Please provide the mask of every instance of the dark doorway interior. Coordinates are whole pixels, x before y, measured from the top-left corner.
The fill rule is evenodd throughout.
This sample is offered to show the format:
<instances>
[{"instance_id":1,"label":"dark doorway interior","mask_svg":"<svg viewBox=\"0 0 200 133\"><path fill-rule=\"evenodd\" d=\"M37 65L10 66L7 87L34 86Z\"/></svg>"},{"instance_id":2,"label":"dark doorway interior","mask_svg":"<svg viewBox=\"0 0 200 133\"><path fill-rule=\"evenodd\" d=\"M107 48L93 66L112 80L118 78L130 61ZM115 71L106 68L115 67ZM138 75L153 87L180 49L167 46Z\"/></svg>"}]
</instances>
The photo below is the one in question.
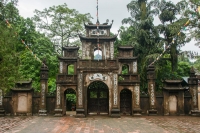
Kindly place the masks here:
<instances>
[{"instance_id":1,"label":"dark doorway interior","mask_svg":"<svg viewBox=\"0 0 200 133\"><path fill-rule=\"evenodd\" d=\"M120 113L123 115L132 115L132 110L131 112L132 108L132 92L131 91L127 89L123 89L120 93Z\"/></svg>"},{"instance_id":2,"label":"dark doorway interior","mask_svg":"<svg viewBox=\"0 0 200 133\"><path fill-rule=\"evenodd\" d=\"M94 81L96 82L92 82L88 87L88 114L98 114L96 115L103 114L108 114L109 108L109 93L108 88L106 84L100 81Z\"/></svg>"}]
</instances>

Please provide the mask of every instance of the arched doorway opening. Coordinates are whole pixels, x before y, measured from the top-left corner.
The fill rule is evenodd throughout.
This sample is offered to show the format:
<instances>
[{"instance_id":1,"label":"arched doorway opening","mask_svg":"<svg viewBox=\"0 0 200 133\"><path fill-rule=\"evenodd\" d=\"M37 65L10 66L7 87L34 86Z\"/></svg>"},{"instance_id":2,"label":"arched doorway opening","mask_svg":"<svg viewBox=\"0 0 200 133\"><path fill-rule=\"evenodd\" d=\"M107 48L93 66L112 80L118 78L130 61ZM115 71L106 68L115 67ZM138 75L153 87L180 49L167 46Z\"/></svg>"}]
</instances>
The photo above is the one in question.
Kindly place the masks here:
<instances>
[{"instance_id":1,"label":"arched doorway opening","mask_svg":"<svg viewBox=\"0 0 200 133\"><path fill-rule=\"evenodd\" d=\"M64 99L65 105L64 103L65 106L64 107L65 111L63 112L66 112L66 115L75 115L76 114L75 109L76 111L76 100L77 102L76 91L74 89L70 88L69 88L65 90L64 95L65 98Z\"/></svg>"},{"instance_id":2,"label":"arched doorway opening","mask_svg":"<svg viewBox=\"0 0 200 133\"><path fill-rule=\"evenodd\" d=\"M102 60L102 50L99 48L95 48L94 51L94 60Z\"/></svg>"},{"instance_id":3,"label":"arched doorway opening","mask_svg":"<svg viewBox=\"0 0 200 133\"><path fill-rule=\"evenodd\" d=\"M109 112L109 93L108 86L103 82L99 81L95 81L91 83L88 87L88 95L87 93L88 99L87 108L88 114L98 115L101 114L108 114Z\"/></svg>"},{"instance_id":4,"label":"arched doorway opening","mask_svg":"<svg viewBox=\"0 0 200 133\"><path fill-rule=\"evenodd\" d=\"M120 96L120 113L123 115L132 115L132 92L128 89L123 89L122 91L121 89Z\"/></svg>"}]
</instances>

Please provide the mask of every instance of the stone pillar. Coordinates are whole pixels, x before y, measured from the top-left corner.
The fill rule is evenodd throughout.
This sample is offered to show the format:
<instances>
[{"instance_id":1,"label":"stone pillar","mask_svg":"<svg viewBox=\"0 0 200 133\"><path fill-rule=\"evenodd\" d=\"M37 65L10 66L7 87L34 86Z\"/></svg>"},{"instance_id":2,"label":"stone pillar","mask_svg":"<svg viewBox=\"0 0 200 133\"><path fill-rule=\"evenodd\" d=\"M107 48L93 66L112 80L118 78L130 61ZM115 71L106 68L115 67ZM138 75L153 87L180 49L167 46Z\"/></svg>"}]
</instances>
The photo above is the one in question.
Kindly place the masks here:
<instances>
[{"instance_id":1,"label":"stone pillar","mask_svg":"<svg viewBox=\"0 0 200 133\"><path fill-rule=\"evenodd\" d=\"M61 85L59 84L57 84L56 91L56 109L54 110L55 114L54 116L62 116L62 112L63 112L61 105Z\"/></svg>"},{"instance_id":2,"label":"stone pillar","mask_svg":"<svg viewBox=\"0 0 200 133\"><path fill-rule=\"evenodd\" d=\"M151 65L152 66L148 66L147 71L148 88L149 98L149 109L147 113L149 114L147 115L157 115L156 102L155 87L155 78L156 80L155 71L155 67Z\"/></svg>"},{"instance_id":3,"label":"stone pillar","mask_svg":"<svg viewBox=\"0 0 200 133\"><path fill-rule=\"evenodd\" d=\"M113 106L111 110L111 117L120 117L120 111L118 101L119 101L118 97L119 99L118 88L118 77L117 73L114 73L113 76L113 104L112 102Z\"/></svg>"},{"instance_id":4,"label":"stone pillar","mask_svg":"<svg viewBox=\"0 0 200 133\"><path fill-rule=\"evenodd\" d=\"M133 107L133 116L140 116L142 111L140 107L140 85L138 84L137 83L134 87L133 94L132 95L133 99L132 97Z\"/></svg>"},{"instance_id":5,"label":"stone pillar","mask_svg":"<svg viewBox=\"0 0 200 133\"><path fill-rule=\"evenodd\" d=\"M77 83L78 90L77 88L78 92L77 97L78 95L77 101L76 116L77 117L85 117L85 112L83 102L84 104L83 100L84 102L83 97L83 72L79 72L81 73L78 73L78 78L77 76L78 85Z\"/></svg>"},{"instance_id":6,"label":"stone pillar","mask_svg":"<svg viewBox=\"0 0 200 133\"><path fill-rule=\"evenodd\" d=\"M0 116L4 116L5 115L5 111L3 105L3 91L4 90L0 89Z\"/></svg>"},{"instance_id":7,"label":"stone pillar","mask_svg":"<svg viewBox=\"0 0 200 133\"><path fill-rule=\"evenodd\" d=\"M192 67L190 71L190 78L188 78L188 81L190 93L192 97L191 110L191 115L200 115L200 111L198 109L198 79L195 74L194 68Z\"/></svg>"},{"instance_id":8,"label":"stone pillar","mask_svg":"<svg viewBox=\"0 0 200 133\"><path fill-rule=\"evenodd\" d=\"M45 116L47 115L46 104L46 96L48 89L48 66L47 68L46 64L43 64L40 70L40 81L41 85L40 96L40 106L39 113L37 113L41 116ZM43 63L46 63L44 60Z\"/></svg>"}]
</instances>

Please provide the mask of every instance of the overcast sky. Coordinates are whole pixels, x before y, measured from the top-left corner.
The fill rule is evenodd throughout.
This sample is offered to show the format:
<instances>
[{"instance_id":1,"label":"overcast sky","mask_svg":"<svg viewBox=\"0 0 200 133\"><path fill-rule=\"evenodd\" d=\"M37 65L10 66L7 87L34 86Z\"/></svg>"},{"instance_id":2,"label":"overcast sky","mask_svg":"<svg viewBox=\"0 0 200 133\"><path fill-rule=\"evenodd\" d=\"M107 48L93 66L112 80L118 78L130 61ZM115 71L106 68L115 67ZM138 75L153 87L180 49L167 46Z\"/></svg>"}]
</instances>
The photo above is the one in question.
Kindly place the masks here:
<instances>
[{"instance_id":1,"label":"overcast sky","mask_svg":"<svg viewBox=\"0 0 200 133\"><path fill-rule=\"evenodd\" d=\"M18 7L20 15L26 18L27 17L33 17L34 13L32 12L36 9L41 11L45 8L46 8L50 7L54 5L61 5L65 3L67 4L70 9L75 9L81 13L90 13L93 18L95 18L91 21L94 23L96 23L96 15L97 11L96 8L97 4L97 0L35 0L30 2L29 0L18 0ZM122 24L121 21L125 18L129 17L131 15L130 14L127 9L127 4L132 0L98 0L99 2L99 17L100 23L102 23L106 22L106 19L109 19L109 23L111 23L111 20L115 20L114 21L111 31L114 33L117 33L117 31ZM185 50L190 50L199 51L200 49L200 48L196 47L197 46L192 46L192 43L188 44L181 49ZM176 3L181 0L173 0L174 3ZM156 19L156 21L160 21L158 20Z\"/></svg>"}]
</instances>

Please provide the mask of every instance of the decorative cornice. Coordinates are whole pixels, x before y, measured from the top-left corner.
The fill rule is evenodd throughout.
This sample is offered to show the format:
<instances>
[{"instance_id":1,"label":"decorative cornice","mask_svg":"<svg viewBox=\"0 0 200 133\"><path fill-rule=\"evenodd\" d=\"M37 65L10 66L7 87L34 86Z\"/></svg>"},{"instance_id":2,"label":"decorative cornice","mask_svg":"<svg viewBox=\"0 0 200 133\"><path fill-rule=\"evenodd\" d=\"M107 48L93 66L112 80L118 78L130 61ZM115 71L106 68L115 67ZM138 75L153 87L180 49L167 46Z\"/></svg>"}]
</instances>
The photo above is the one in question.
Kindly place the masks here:
<instances>
[{"instance_id":1,"label":"decorative cornice","mask_svg":"<svg viewBox=\"0 0 200 133\"><path fill-rule=\"evenodd\" d=\"M118 51L119 49L122 50L131 50L135 49L131 46L118 46Z\"/></svg>"},{"instance_id":2,"label":"decorative cornice","mask_svg":"<svg viewBox=\"0 0 200 133\"><path fill-rule=\"evenodd\" d=\"M65 47L67 46L61 48L64 50L79 50L79 47L72 47L74 46L70 47Z\"/></svg>"},{"instance_id":3,"label":"decorative cornice","mask_svg":"<svg viewBox=\"0 0 200 133\"><path fill-rule=\"evenodd\" d=\"M99 29L110 29L112 26L112 24L108 25L104 24L100 24L98 25ZM97 29L97 25L95 24L88 25L84 24L85 28L92 29Z\"/></svg>"},{"instance_id":4,"label":"decorative cornice","mask_svg":"<svg viewBox=\"0 0 200 133\"><path fill-rule=\"evenodd\" d=\"M96 37L98 36L94 37L87 37L79 35L80 40L92 40L97 41L97 38L99 38L99 40L110 40L111 42L111 40L115 41L117 37L118 36L108 37Z\"/></svg>"},{"instance_id":5,"label":"decorative cornice","mask_svg":"<svg viewBox=\"0 0 200 133\"><path fill-rule=\"evenodd\" d=\"M77 57L62 57L58 56L57 58L61 60L77 60L79 58Z\"/></svg>"}]
</instances>

